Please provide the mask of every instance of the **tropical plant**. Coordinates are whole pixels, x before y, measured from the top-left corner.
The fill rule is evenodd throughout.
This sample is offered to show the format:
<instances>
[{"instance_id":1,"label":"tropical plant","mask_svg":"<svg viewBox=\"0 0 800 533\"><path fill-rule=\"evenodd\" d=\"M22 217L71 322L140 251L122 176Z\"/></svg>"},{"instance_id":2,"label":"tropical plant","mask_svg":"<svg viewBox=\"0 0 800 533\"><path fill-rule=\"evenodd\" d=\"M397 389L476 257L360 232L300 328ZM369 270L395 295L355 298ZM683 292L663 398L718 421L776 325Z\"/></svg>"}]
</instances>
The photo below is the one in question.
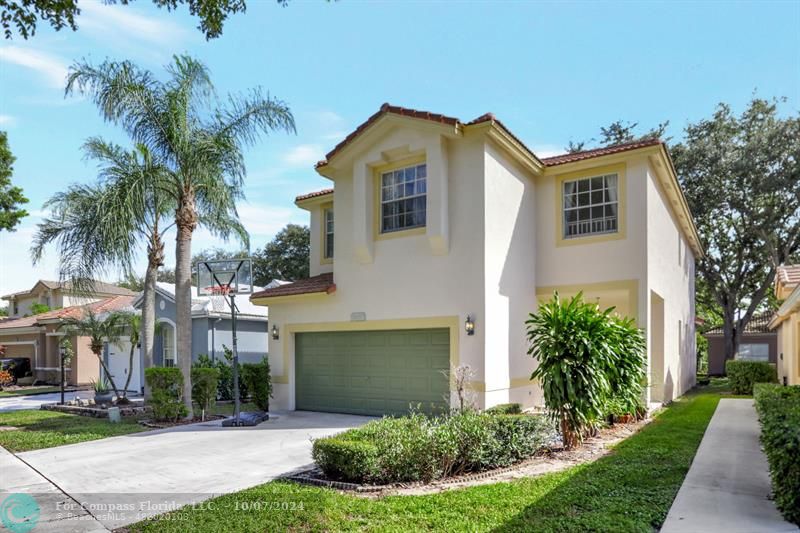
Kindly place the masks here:
<instances>
[{"instance_id":1,"label":"tropical plant","mask_svg":"<svg viewBox=\"0 0 800 533\"><path fill-rule=\"evenodd\" d=\"M121 330L118 316L114 314L104 315L99 315L87 308L80 318L72 317L64 318L59 326L60 330L66 331L70 335L89 338L89 348L97 358L103 370L103 375L107 377L110 385L114 392L115 396L120 397L118 389L105 362L103 355L103 349L106 342L114 344L118 342Z\"/></svg>"},{"instance_id":2,"label":"tropical plant","mask_svg":"<svg viewBox=\"0 0 800 533\"><path fill-rule=\"evenodd\" d=\"M151 73L128 61L118 62L108 61L96 66L84 61L71 66L66 89L67 95L76 92L88 95L99 108L107 121L121 125L134 141L143 145L168 168L167 179L159 187L172 196L175 203L176 245L176 267L177 349L180 354L191 354L191 242L194 231L200 223L213 234L225 238L234 233L249 248L249 238L238 220L235 202L243 197L243 183L246 173L243 154L244 147L254 143L260 134L278 130L294 132L294 118L286 105L257 89L244 96L229 96L226 106L216 99L209 72L203 64L188 56L177 56L166 69L170 79L161 82ZM179 364L185 376L183 398L190 418L192 414L190 370L190 357L179 357Z\"/></svg>"},{"instance_id":3,"label":"tropical plant","mask_svg":"<svg viewBox=\"0 0 800 533\"><path fill-rule=\"evenodd\" d=\"M143 323L142 314L132 311L118 311L114 313L117 318L119 326L124 334L127 335L130 346L129 350L128 375L122 392L123 398L127 399L127 392L133 375L135 350L140 344L142 338L142 334L145 330ZM153 331L157 335L161 329L160 324L155 324Z\"/></svg>"},{"instance_id":4,"label":"tropical plant","mask_svg":"<svg viewBox=\"0 0 800 533\"><path fill-rule=\"evenodd\" d=\"M141 336L145 368L152 367L155 331L155 289L158 270L164 261L164 234L171 226L165 217L173 212L176 205L172 196L163 190L162 184L167 171L145 146L140 144L130 151L97 138L91 138L84 145L84 151L88 157L99 162L99 183L95 185L72 185L66 191L55 194L44 205L51 212L38 226L31 252L35 264L40 261L46 245L56 243L60 259L60 279L71 279L78 290L91 291L93 279L118 268L131 276L139 247L147 246L147 267L143 286ZM146 386L146 397L150 393Z\"/></svg>"},{"instance_id":5,"label":"tropical plant","mask_svg":"<svg viewBox=\"0 0 800 533\"><path fill-rule=\"evenodd\" d=\"M14 382L14 378L11 373L7 370L0 370L0 391L2 388L11 384Z\"/></svg>"},{"instance_id":6,"label":"tropical plant","mask_svg":"<svg viewBox=\"0 0 800 533\"><path fill-rule=\"evenodd\" d=\"M612 307L602 312L597 305L584 302L582 293L563 301L556 292L551 300L540 305L538 312L527 319L527 336L530 343L529 353L539 364L530 377L541 382L545 403L552 417L560 426L565 447L570 448L578 444L586 431L592 430L603 416L609 400L613 398L634 410L642 392L641 384L646 358L646 345L642 332L635 327L632 320L617 318Z\"/></svg>"},{"instance_id":7,"label":"tropical plant","mask_svg":"<svg viewBox=\"0 0 800 533\"><path fill-rule=\"evenodd\" d=\"M215 403L220 372L217 368L200 367L196 366L191 369L192 391L192 399L197 404L201 411L201 419L205 420L206 413Z\"/></svg>"},{"instance_id":8,"label":"tropical plant","mask_svg":"<svg viewBox=\"0 0 800 533\"><path fill-rule=\"evenodd\" d=\"M90 381L93 391L97 394L103 394L107 393L110 389L109 380L104 376L102 379L96 380L92 380Z\"/></svg>"}]
</instances>

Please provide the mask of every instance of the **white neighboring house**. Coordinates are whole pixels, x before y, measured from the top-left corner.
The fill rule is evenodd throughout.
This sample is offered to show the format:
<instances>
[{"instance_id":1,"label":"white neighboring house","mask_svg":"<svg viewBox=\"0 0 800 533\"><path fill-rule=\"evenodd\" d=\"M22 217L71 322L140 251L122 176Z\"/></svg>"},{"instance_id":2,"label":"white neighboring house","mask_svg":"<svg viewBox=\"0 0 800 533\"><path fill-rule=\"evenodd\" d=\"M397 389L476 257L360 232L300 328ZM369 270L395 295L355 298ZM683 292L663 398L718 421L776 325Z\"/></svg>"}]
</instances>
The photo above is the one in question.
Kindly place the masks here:
<instances>
[{"instance_id":1,"label":"white neighboring house","mask_svg":"<svg viewBox=\"0 0 800 533\"><path fill-rule=\"evenodd\" d=\"M695 384L694 262L703 252L665 143L649 140L541 159L490 113L468 122L437 114L385 105L339 144L316 167L317 172L333 182L333 188L297 197L296 204L310 213L311 240L310 279L255 293L252 302L270 307L270 354L276 407L379 415L406 411L410 403L426 405L454 402L451 368L467 365L475 372L468 386L480 408L511 401L529 406L543 402L541 388L528 379L536 364L529 355L524 320L556 290L564 297L583 291L585 298L634 318L647 333L649 386L648 401L665 402L683 394Z\"/></svg>"}]
</instances>

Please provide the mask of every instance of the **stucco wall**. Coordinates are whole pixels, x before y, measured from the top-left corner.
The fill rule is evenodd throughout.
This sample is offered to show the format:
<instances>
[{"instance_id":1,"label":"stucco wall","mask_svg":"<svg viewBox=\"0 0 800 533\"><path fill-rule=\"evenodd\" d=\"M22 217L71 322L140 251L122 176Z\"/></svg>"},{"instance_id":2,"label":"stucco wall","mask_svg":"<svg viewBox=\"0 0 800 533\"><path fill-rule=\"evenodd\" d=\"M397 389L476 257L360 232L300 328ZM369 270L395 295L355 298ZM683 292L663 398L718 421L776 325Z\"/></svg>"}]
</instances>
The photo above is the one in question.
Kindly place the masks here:
<instances>
[{"instance_id":1,"label":"stucco wall","mask_svg":"<svg viewBox=\"0 0 800 533\"><path fill-rule=\"evenodd\" d=\"M695 265L694 255L689 247L669 206L669 202L652 168L648 164L646 173L647 268L647 298L654 292L664 300L664 383L660 392L658 384L650 391L656 401L669 401L687 392L696 383L696 358L694 318L695 314L694 293ZM649 300L644 309L649 310L652 304ZM652 336L648 334L648 343L652 343ZM663 390L663 398L658 397Z\"/></svg>"},{"instance_id":2,"label":"stucco wall","mask_svg":"<svg viewBox=\"0 0 800 533\"><path fill-rule=\"evenodd\" d=\"M709 375L725 375L725 360L724 337L720 335L707 335L708 345L708 349ZM778 360L778 340L776 332L769 334L746 334L742 336L740 344L768 344L769 348L769 362L776 364Z\"/></svg>"},{"instance_id":3,"label":"stucco wall","mask_svg":"<svg viewBox=\"0 0 800 533\"><path fill-rule=\"evenodd\" d=\"M800 313L795 312L780 324L777 329L778 337L778 358L777 363L779 382L785 382L790 385L800 385Z\"/></svg>"}]
</instances>

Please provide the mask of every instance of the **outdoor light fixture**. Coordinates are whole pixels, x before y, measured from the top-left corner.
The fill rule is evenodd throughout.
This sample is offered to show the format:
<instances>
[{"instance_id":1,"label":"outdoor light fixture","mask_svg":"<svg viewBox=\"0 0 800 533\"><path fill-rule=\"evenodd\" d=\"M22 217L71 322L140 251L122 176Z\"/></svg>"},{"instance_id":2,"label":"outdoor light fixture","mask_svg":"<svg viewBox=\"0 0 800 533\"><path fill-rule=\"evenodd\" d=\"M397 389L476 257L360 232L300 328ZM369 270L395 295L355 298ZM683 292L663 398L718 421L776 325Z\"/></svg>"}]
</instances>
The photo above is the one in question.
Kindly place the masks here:
<instances>
[{"instance_id":1,"label":"outdoor light fixture","mask_svg":"<svg viewBox=\"0 0 800 533\"><path fill-rule=\"evenodd\" d=\"M474 335L475 325L474 321L471 315L467 315L467 317L465 321L465 330L469 336Z\"/></svg>"},{"instance_id":2,"label":"outdoor light fixture","mask_svg":"<svg viewBox=\"0 0 800 533\"><path fill-rule=\"evenodd\" d=\"M279 340L279 330L277 326L273 324L271 332L273 340Z\"/></svg>"}]
</instances>

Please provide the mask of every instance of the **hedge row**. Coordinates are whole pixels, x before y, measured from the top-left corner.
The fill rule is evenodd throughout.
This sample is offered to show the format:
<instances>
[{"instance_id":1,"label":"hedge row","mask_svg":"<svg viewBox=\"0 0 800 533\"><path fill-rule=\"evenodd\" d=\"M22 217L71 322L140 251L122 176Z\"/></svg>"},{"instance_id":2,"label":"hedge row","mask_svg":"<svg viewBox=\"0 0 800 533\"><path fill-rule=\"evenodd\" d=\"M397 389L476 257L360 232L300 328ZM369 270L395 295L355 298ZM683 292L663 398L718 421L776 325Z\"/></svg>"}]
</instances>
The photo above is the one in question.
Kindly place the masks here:
<instances>
[{"instance_id":1,"label":"hedge row","mask_svg":"<svg viewBox=\"0 0 800 533\"><path fill-rule=\"evenodd\" d=\"M735 360L729 360L726 364L726 373L728 377L730 386L734 394L745 395L752 395L754 383L777 383L777 374L775 365L767 362Z\"/></svg>"},{"instance_id":2,"label":"hedge row","mask_svg":"<svg viewBox=\"0 0 800 533\"><path fill-rule=\"evenodd\" d=\"M318 465L328 477L344 481L380 484L399 482L425 481L514 464L530 456L547 443L553 434L552 424L540 416L492 414L472 412L432 418L419 414L399 418L384 418L332 437L314 440L312 455Z\"/></svg>"},{"instance_id":3,"label":"hedge row","mask_svg":"<svg viewBox=\"0 0 800 533\"><path fill-rule=\"evenodd\" d=\"M754 391L755 404L761 425L761 439L769 464L775 501L778 508L787 520L800 525L800 386L785 387L769 384L757 384Z\"/></svg>"}]
</instances>

